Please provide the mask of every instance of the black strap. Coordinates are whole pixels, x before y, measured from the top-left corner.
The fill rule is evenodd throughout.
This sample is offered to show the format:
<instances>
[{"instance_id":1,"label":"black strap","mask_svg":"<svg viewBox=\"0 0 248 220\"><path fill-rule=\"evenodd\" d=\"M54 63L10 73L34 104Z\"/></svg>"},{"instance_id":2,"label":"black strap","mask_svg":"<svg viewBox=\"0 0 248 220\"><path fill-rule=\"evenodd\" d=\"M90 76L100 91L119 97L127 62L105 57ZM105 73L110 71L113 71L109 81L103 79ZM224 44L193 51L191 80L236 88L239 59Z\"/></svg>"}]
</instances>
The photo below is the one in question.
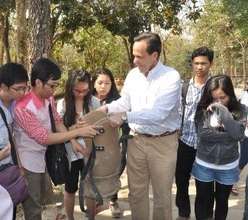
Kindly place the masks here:
<instances>
[{"instance_id":1,"label":"black strap","mask_svg":"<svg viewBox=\"0 0 248 220\"><path fill-rule=\"evenodd\" d=\"M86 165L82 171L81 172L81 173L79 194L80 194L79 200L80 208L82 212L86 212L85 208L84 207L84 186L83 182L87 174L88 174L89 181L91 184L92 189L95 195L95 198L97 206L102 205L103 205L103 199L95 183L94 178L92 173L94 165L95 165L96 153L96 146L93 139L92 140L92 150L90 154L89 158Z\"/></svg>"},{"instance_id":2,"label":"black strap","mask_svg":"<svg viewBox=\"0 0 248 220\"><path fill-rule=\"evenodd\" d=\"M13 142L12 134L8 125L6 117L3 109L2 108L1 106L0 109L0 113L3 120L6 126L8 133L9 140L11 147L11 153L12 159L15 165L18 165L17 156L15 149L14 140Z\"/></svg>"},{"instance_id":3,"label":"black strap","mask_svg":"<svg viewBox=\"0 0 248 220\"><path fill-rule=\"evenodd\" d=\"M51 129L53 132L56 132L56 128L54 119L53 114L52 108L50 103L49 105L49 113L50 117Z\"/></svg>"},{"instance_id":4,"label":"black strap","mask_svg":"<svg viewBox=\"0 0 248 220\"><path fill-rule=\"evenodd\" d=\"M184 121L185 113L186 99L189 86L189 81L185 81L182 86L182 92L181 97L182 95L182 117L180 130L180 134L181 136L182 132Z\"/></svg>"},{"instance_id":5,"label":"black strap","mask_svg":"<svg viewBox=\"0 0 248 220\"><path fill-rule=\"evenodd\" d=\"M87 174L91 167L93 167L94 161L92 161L96 158L93 158L93 148L92 150L86 164L83 169L82 171L81 169L81 180L84 180Z\"/></svg>"},{"instance_id":6,"label":"black strap","mask_svg":"<svg viewBox=\"0 0 248 220\"><path fill-rule=\"evenodd\" d=\"M126 153L127 155L128 139L134 138L132 137L134 136L127 134L129 135L125 135L123 134L120 139L119 142L121 145L122 143L121 156L121 163L119 172L119 176L121 176L124 171L124 170L126 166L126 157L127 159Z\"/></svg>"},{"instance_id":7,"label":"black strap","mask_svg":"<svg viewBox=\"0 0 248 220\"><path fill-rule=\"evenodd\" d=\"M95 164L96 154L96 146L93 139L92 140L92 161L89 168L89 180L91 184L93 192L95 193L96 204L97 206L102 205L103 205L103 199L95 183L95 181L93 175L93 168Z\"/></svg>"}]
</instances>

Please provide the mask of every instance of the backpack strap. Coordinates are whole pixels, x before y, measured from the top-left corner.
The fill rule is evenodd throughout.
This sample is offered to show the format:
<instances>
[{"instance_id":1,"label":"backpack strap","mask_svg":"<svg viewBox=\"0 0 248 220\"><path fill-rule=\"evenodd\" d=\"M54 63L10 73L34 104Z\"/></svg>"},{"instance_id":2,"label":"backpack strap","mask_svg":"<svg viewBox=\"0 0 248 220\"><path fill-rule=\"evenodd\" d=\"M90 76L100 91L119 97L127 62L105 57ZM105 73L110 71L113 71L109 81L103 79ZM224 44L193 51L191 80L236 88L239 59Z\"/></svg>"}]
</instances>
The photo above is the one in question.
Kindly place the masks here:
<instances>
[{"instance_id":1,"label":"backpack strap","mask_svg":"<svg viewBox=\"0 0 248 220\"><path fill-rule=\"evenodd\" d=\"M56 132L55 120L54 119L52 108L51 104L49 102L49 107L48 105L49 110L49 114L50 118L51 128L52 132Z\"/></svg>"},{"instance_id":2,"label":"backpack strap","mask_svg":"<svg viewBox=\"0 0 248 220\"><path fill-rule=\"evenodd\" d=\"M86 165L82 171L81 169L81 174L79 190L79 202L80 208L82 212L86 212L84 205L84 180L87 174L88 174L88 178L91 185L92 190L94 193L97 207L98 206L103 205L103 200L102 196L99 191L95 183L95 181L92 173L94 165L95 165L96 153L96 146L93 138L92 140L92 150Z\"/></svg>"},{"instance_id":3,"label":"backpack strap","mask_svg":"<svg viewBox=\"0 0 248 220\"><path fill-rule=\"evenodd\" d=\"M182 91L181 95L182 99L181 98L182 102L182 118L180 130L180 134L181 136L184 122L185 113L186 99L189 87L189 80L185 81L184 80L182 87Z\"/></svg>"}]
</instances>

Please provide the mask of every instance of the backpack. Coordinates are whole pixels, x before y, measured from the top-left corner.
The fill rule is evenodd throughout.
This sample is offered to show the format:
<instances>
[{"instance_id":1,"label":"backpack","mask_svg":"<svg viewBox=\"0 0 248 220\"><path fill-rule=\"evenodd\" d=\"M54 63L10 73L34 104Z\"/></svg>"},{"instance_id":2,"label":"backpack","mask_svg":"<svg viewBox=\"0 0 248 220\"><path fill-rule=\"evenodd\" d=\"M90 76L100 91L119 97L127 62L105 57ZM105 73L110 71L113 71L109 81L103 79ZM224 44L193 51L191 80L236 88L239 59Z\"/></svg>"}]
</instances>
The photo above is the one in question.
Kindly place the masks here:
<instances>
[{"instance_id":1,"label":"backpack","mask_svg":"<svg viewBox=\"0 0 248 220\"><path fill-rule=\"evenodd\" d=\"M185 113L186 99L189 86L189 80L187 80L183 82L182 87L181 95L182 99L181 98L182 102L181 102L182 104L182 118L180 130L180 135L181 137L183 126Z\"/></svg>"},{"instance_id":2,"label":"backpack","mask_svg":"<svg viewBox=\"0 0 248 220\"><path fill-rule=\"evenodd\" d=\"M47 170L51 179L55 186L57 185L64 184L69 175L69 163L67 158L67 154L64 143L60 143L58 144L52 144L47 147L45 154L45 159ZM51 106L49 103L49 112L50 116L51 126L53 132L56 132L55 124Z\"/></svg>"}]
</instances>

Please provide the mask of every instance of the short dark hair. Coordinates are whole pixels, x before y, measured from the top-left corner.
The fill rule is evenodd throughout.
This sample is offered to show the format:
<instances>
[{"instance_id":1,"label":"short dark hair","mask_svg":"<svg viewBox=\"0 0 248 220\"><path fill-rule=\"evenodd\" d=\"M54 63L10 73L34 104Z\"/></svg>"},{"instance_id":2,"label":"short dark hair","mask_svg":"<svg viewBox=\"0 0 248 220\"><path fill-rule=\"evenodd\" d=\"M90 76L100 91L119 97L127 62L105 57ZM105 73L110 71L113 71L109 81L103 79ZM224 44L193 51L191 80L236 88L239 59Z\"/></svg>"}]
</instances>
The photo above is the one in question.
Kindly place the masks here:
<instances>
[{"instance_id":1,"label":"short dark hair","mask_svg":"<svg viewBox=\"0 0 248 220\"><path fill-rule=\"evenodd\" d=\"M214 56L214 51L205 46L201 47L200 47L194 50L191 57L192 62L194 58L200 56L204 56L208 57L209 62L212 63Z\"/></svg>"},{"instance_id":2,"label":"short dark hair","mask_svg":"<svg viewBox=\"0 0 248 220\"><path fill-rule=\"evenodd\" d=\"M61 71L57 64L56 64L52 61L46 58L41 58L35 62L32 68L31 73L31 85L34 86L35 86L35 81L36 79L40 79L43 83L46 83L49 79L56 80L60 79L61 77Z\"/></svg>"},{"instance_id":3,"label":"short dark hair","mask_svg":"<svg viewBox=\"0 0 248 220\"><path fill-rule=\"evenodd\" d=\"M152 54L154 52L158 52L158 57L160 56L161 50L161 40L158 34L150 32L144 32L146 33L141 33L141 34L134 38L134 42L138 42L144 40L146 41L147 45L147 50L148 54Z\"/></svg>"},{"instance_id":4,"label":"short dark hair","mask_svg":"<svg viewBox=\"0 0 248 220\"><path fill-rule=\"evenodd\" d=\"M17 83L27 82L28 80L28 75L26 70L23 65L16 63L7 63L0 67L0 84L4 84L9 87Z\"/></svg>"}]
</instances>

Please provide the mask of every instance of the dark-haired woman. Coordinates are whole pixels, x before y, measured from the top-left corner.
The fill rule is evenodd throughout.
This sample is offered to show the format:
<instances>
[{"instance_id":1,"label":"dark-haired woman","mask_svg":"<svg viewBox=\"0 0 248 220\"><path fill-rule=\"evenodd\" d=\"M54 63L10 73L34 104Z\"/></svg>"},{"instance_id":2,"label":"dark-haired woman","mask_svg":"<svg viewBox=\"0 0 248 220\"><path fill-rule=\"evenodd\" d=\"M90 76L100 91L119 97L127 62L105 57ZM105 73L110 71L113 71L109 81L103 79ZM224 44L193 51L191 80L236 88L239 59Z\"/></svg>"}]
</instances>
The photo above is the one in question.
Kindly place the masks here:
<instances>
[{"instance_id":1,"label":"dark-haired woman","mask_svg":"<svg viewBox=\"0 0 248 220\"><path fill-rule=\"evenodd\" d=\"M201 99L198 105L195 118L198 138L198 143L195 163L193 166L192 173L196 180L196 192L195 209L196 219L199 220L211 219L213 216L213 200L216 202L214 218L216 220L222 220L226 219L228 211L228 200L233 184L237 182L239 178L239 169L238 167L239 161L238 142L244 138L244 133L246 121L246 108L237 101L231 79L225 75L218 75L210 78L206 85Z\"/></svg>"},{"instance_id":2,"label":"dark-haired woman","mask_svg":"<svg viewBox=\"0 0 248 220\"><path fill-rule=\"evenodd\" d=\"M120 96L117 89L112 72L109 69L105 68L101 68L103 69L98 69L95 73L92 80L93 87L93 95L100 101L101 105L109 103L119 98ZM118 199L118 193L117 193L111 197L111 200L109 205L111 211L112 217L117 218L121 217L122 213L117 201ZM129 132L129 128L127 124L122 125L122 133L124 134L128 134ZM87 202L89 207L91 206L91 210L95 209L92 206L95 206L94 201L92 201L88 200Z\"/></svg>"},{"instance_id":3,"label":"dark-haired woman","mask_svg":"<svg viewBox=\"0 0 248 220\"><path fill-rule=\"evenodd\" d=\"M68 128L72 126L77 123L83 122L83 115L99 107L100 103L96 98L91 95L91 78L90 74L86 71L82 70L77 70L70 73L68 79L66 83L65 94L64 100L60 100L58 103L59 112L63 115L64 125ZM83 155L74 151L70 143L66 143L66 148L68 155L69 161L71 161L71 166L70 175L65 184L64 202L65 210L68 220L74 220L73 212L74 213L75 194L78 189L78 185L79 173L83 169L84 165L84 161L83 157L88 155L89 153L82 138L77 141L85 151L85 154Z\"/></svg>"}]
</instances>

